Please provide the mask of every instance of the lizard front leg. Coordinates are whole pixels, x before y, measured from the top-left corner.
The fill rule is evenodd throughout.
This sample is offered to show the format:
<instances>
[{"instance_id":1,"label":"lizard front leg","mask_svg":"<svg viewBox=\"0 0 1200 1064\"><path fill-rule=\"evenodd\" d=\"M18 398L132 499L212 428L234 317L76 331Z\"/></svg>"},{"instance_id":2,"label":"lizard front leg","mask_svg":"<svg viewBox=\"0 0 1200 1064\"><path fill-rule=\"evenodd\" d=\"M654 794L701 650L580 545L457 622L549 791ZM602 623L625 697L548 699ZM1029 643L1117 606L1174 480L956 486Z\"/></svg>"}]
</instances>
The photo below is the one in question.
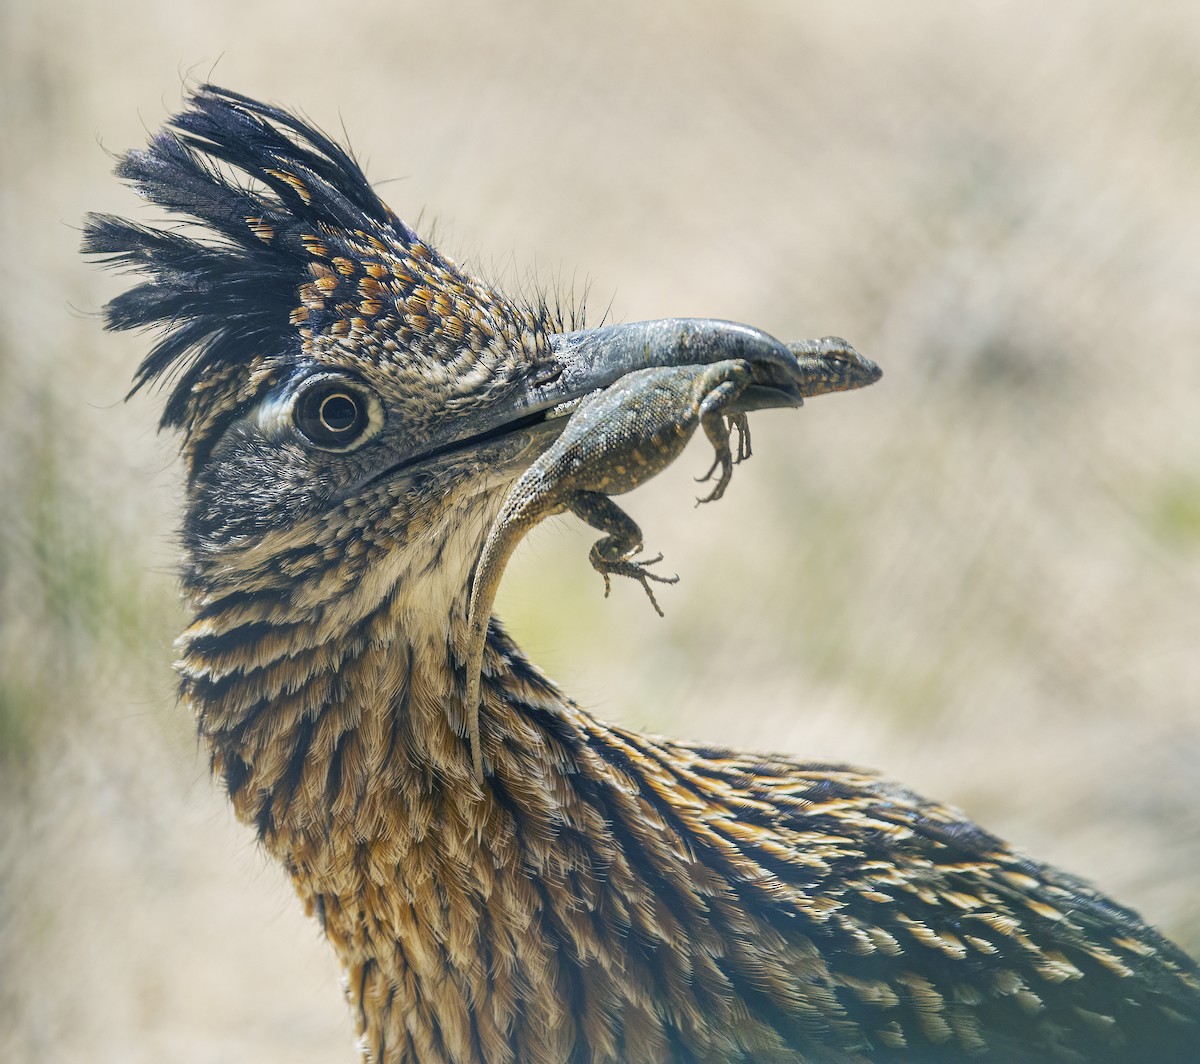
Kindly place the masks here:
<instances>
[{"instance_id":1,"label":"lizard front leg","mask_svg":"<svg viewBox=\"0 0 1200 1064\"><path fill-rule=\"evenodd\" d=\"M702 396L698 404L699 418L706 436L714 448L714 463L698 482L707 482L720 470L718 481L708 496L697 500L697 504L716 500L722 497L731 478L733 464L751 456L751 448L748 421L745 413L726 414L729 408L751 382L751 374L745 362L730 360L712 365L696 382L696 387ZM736 457L730 447L730 437L735 428L738 434Z\"/></svg>"},{"instance_id":2,"label":"lizard front leg","mask_svg":"<svg viewBox=\"0 0 1200 1064\"><path fill-rule=\"evenodd\" d=\"M576 491L567 499L567 507L580 518L608 535L593 544L589 554L590 563L603 576L607 598L611 589L610 575L621 575L637 580L642 586L659 616L664 615L650 586L650 581L666 584L678 583L679 576L666 577L650 572L648 567L662 561L662 555L638 561L631 558L643 547L643 538L639 526L607 496L592 491Z\"/></svg>"},{"instance_id":3,"label":"lizard front leg","mask_svg":"<svg viewBox=\"0 0 1200 1064\"><path fill-rule=\"evenodd\" d=\"M720 468L720 476L717 483L708 496L697 500L697 505L721 498L732 476L732 466L752 455L747 415L743 413L737 413L726 418L719 414L703 417L701 423L715 453L713 464L702 477L696 478L698 483L708 482ZM736 455L731 449L729 441L732 433L736 428L738 440Z\"/></svg>"}]
</instances>

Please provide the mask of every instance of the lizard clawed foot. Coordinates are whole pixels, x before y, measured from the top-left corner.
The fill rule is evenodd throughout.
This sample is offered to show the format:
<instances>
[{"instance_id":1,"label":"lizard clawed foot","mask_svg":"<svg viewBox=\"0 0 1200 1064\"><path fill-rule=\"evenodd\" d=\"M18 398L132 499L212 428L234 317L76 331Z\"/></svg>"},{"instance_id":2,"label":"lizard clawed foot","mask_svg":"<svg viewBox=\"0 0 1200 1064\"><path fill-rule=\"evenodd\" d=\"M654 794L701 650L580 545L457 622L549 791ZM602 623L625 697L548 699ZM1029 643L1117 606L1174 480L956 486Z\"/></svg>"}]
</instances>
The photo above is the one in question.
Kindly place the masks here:
<instances>
[{"instance_id":1,"label":"lizard clawed foot","mask_svg":"<svg viewBox=\"0 0 1200 1064\"><path fill-rule=\"evenodd\" d=\"M736 429L738 436L736 455L733 459L734 463L740 463L752 456L751 440L747 415L743 413L739 413L730 417L730 432Z\"/></svg>"},{"instance_id":2,"label":"lizard clawed foot","mask_svg":"<svg viewBox=\"0 0 1200 1064\"><path fill-rule=\"evenodd\" d=\"M661 553L652 558L639 561L628 559L610 560L602 557L594 548L590 556L591 563L603 577L605 586L605 598L609 597L611 586L610 575L618 575L628 577L635 580L641 584L657 614L661 617L665 616L650 586L650 581L669 585L679 583L679 574L669 577L662 576L648 571L648 567L662 561L663 557Z\"/></svg>"},{"instance_id":3,"label":"lizard clawed foot","mask_svg":"<svg viewBox=\"0 0 1200 1064\"><path fill-rule=\"evenodd\" d=\"M696 505L720 499L729 483L731 478L733 461L728 446L722 451L718 451L712 465L702 477L695 478L697 483L703 483L711 480L719 468L720 475L716 484L711 492L705 498L697 498Z\"/></svg>"}]
</instances>

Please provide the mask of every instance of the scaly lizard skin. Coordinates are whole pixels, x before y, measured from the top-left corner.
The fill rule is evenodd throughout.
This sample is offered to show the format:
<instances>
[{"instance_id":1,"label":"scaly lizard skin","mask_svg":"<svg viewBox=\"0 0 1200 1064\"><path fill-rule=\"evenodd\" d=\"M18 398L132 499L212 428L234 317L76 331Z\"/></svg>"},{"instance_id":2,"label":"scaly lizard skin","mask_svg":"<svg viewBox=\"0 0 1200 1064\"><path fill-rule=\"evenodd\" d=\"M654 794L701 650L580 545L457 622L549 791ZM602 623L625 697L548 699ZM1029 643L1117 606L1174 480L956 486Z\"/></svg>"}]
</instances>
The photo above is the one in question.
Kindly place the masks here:
<instances>
[{"instance_id":1,"label":"scaly lizard skin","mask_svg":"<svg viewBox=\"0 0 1200 1064\"><path fill-rule=\"evenodd\" d=\"M719 475L711 492L696 503L721 499L731 478L733 464L751 456L748 420L738 401L755 381L756 367L744 360L732 359L705 365L658 367L630 372L608 387L583 399L560 436L514 484L489 532L476 569L468 614L467 698L469 735L477 774L482 775L482 763L477 731L481 676L487 626L503 571L518 543L540 521L568 510L606 535L591 546L589 561L604 578L606 598L610 591L610 575L627 576L640 582L656 612L663 615L649 582L676 584L679 576L665 577L648 571L663 555L634 561L644 542L640 527L608 497L629 492L669 466L682 452L699 425L716 452L713 463L700 483ZM786 345L797 361L790 371L801 397L859 388L880 378L880 369L839 338L830 337ZM733 430L739 433L736 454L729 445Z\"/></svg>"}]
</instances>

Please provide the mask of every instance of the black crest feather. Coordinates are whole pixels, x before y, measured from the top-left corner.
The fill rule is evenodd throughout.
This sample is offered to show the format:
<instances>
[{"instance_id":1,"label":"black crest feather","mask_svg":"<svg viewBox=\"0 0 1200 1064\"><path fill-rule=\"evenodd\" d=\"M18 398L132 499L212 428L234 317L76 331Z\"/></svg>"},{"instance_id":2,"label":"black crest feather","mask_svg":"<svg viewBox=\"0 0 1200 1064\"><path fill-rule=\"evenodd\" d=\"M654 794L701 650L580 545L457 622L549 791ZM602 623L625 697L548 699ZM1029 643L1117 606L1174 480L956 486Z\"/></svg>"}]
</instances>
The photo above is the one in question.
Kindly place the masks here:
<instances>
[{"instance_id":1,"label":"black crest feather","mask_svg":"<svg viewBox=\"0 0 1200 1064\"><path fill-rule=\"evenodd\" d=\"M89 214L84 231L83 252L103 256L103 264L143 273L149 278L111 301L104 310L108 329L158 328L163 334L138 369L130 394L157 378L179 372L162 418L162 426L182 426L194 385L210 369L241 364L256 355L282 353L299 344L299 333L288 324L298 287L308 279L304 234L334 239L339 232L361 232L408 247L419 238L378 197L351 155L323 133L286 112L217 86L204 85L144 150L130 151L120 159L115 172L151 202L192 224L177 229L149 228L112 215Z\"/></svg>"}]
</instances>

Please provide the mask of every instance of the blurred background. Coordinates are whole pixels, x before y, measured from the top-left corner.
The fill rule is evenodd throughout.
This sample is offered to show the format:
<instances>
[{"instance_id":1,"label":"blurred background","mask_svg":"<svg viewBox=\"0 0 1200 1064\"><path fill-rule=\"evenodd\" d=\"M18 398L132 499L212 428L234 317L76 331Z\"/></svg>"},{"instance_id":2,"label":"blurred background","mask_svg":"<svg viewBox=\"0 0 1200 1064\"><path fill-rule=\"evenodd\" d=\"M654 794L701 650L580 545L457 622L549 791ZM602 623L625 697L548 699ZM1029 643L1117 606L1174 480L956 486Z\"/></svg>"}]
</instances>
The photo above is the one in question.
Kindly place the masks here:
<instances>
[{"instance_id":1,"label":"blurred background","mask_svg":"<svg viewBox=\"0 0 1200 1064\"><path fill-rule=\"evenodd\" d=\"M78 258L79 221L89 209L155 217L112 177L109 153L140 145L180 105L185 86L207 79L289 106L348 139L392 206L470 268L510 288L589 296L592 319L700 315L747 321L784 338L842 334L886 368L877 387L754 417L754 452L719 505L692 507L709 455L703 442L627 502L680 585L660 591L665 621L626 583L607 601L585 555L595 533L568 519L542 525L514 560L498 609L537 662L600 716L663 733L873 766L967 812L1019 846L1092 880L1200 954L1200 6L1095 0L972 2L629 0L416 4L399 0L91 4L5 0L0 7L0 247L0 1059L7 1061L352 1061L351 1031L330 950L213 787L186 712L174 704L171 644L182 623L174 580L179 489L174 440L156 435L156 397L121 400L147 339L101 333L97 310L126 284Z\"/></svg>"}]
</instances>

